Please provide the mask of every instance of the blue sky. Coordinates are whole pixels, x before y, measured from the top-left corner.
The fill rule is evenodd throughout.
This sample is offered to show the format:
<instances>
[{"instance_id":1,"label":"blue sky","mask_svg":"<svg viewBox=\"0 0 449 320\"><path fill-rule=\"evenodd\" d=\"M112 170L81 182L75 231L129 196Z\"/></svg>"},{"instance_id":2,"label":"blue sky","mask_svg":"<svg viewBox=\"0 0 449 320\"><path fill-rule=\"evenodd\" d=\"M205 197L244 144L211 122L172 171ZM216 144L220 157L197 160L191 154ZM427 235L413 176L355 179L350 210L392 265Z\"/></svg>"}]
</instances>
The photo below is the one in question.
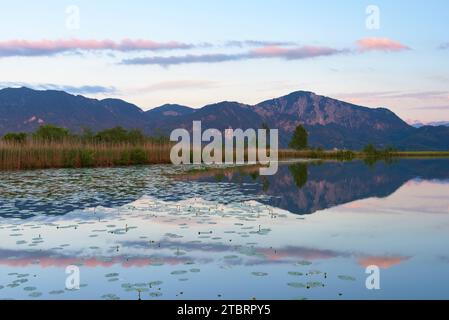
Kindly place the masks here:
<instances>
[{"instance_id":1,"label":"blue sky","mask_svg":"<svg viewBox=\"0 0 449 320\"><path fill-rule=\"evenodd\" d=\"M252 104L298 90L307 90L372 107L386 106L408 121L418 120L425 121L449 120L449 2L444 0L426 1L297 1L273 1L269 0L223 1L180 0L176 1L76 1L44 0L37 2L18 0L3 2L0 14L0 87L25 85L37 88L63 89L93 97L116 97L130 101L145 109L153 108L164 103L178 103L197 107L223 100L235 100ZM368 5L378 6L380 17L378 29L369 29L366 25ZM79 12L79 24L73 24L77 19L76 12L65 10L74 4Z\"/></svg>"}]
</instances>

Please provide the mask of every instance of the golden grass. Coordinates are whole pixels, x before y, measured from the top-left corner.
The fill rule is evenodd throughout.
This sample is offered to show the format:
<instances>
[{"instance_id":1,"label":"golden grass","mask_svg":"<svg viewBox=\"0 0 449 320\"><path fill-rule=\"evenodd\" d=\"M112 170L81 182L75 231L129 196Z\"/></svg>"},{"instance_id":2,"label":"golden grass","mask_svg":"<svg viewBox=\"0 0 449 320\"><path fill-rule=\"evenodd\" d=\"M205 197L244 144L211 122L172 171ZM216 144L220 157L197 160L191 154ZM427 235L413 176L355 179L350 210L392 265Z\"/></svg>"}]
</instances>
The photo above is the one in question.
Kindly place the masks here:
<instances>
[{"instance_id":1,"label":"golden grass","mask_svg":"<svg viewBox=\"0 0 449 320\"><path fill-rule=\"evenodd\" d=\"M401 151L399 152L393 152L391 155L394 157L414 157L418 158L422 157L426 158L433 157L449 157L449 151Z\"/></svg>"},{"instance_id":2,"label":"golden grass","mask_svg":"<svg viewBox=\"0 0 449 320\"><path fill-rule=\"evenodd\" d=\"M442 157L446 158L449 157L449 151L397 151L382 153L382 152L376 155L368 154L360 151L340 150L335 151L299 150L287 150L279 150L279 159L293 159L297 158L320 159L326 159L349 160L354 159L377 158L431 158Z\"/></svg>"},{"instance_id":3,"label":"golden grass","mask_svg":"<svg viewBox=\"0 0 449 320\"><path fill-rule=\"evenodd\" d=\"M148 141L140 144L120 143L115 144L109 143L84 143L74 139L61 142L46 142L29 139L23 144L7 142L0 140L0 170L11 170L57 168L105 167L151 164L170 164L170 153L172 143L166 142ZM292 150L279 150L279 159L329 159L344 160L361 159L369 157L364 152L340 151ZM401 157L414 157L418 158L429 157L449 157L449 152L416 152L392 152L387 155L392 158Z\"/></svg>"},{"instance_id":4,"label":"golden grass","mask_svg":"<svg viewBox=\"0 0 449 320\"><path fill-rule=\"evenodd\" d=\"M170 154L171 144L167 142L147 142L140 145L136 145L124 143L117 144L95 143L84 143L75 141L53 142L43 142L30 140L23 144L9 143L0 141L0 170L9 170L53 168L107 167L146 164L153 164L170 163Z\"/></svg>"}]
</instances>

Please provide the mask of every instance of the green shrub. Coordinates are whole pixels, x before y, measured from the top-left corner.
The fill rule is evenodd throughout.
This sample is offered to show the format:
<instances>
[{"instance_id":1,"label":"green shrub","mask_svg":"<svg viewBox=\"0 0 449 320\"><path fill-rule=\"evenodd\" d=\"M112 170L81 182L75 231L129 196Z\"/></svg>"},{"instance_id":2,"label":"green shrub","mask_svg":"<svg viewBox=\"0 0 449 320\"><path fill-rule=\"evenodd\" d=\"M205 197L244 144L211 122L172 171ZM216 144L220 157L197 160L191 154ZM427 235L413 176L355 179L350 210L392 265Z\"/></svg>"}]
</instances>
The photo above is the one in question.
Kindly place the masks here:
<instances>
[{"instance_id":1,"label":"green shrub","mask_svg":"<svg viewBox=\"0 0 449 320\"><path fill-rule=\"evenodd\" d=\"M78 154L77 150L69 150L63 153L63 166L66 167L75 167L77 162Z\"/></svg>"},{"instance_id":2,"label":"green shrub","mask_svg":"<svg viewBox=\"0 0 449 320\"><path fill-rule=\"evenodd\" d=\"M120 157L114 161L114 164L117 165L128 165L130 162L130 152L129 150L125 150L120 153Z\"/></svg>"},{"instance_id":3,"label":"green shrub","mask_svg":"<svg viewBox=\"0 0 449 320\"><path fill-rule=\"evenodd\" d=\"M130 143L134 145L140 144L144 143L146 139L144 135L141 131L136 129L128 131L121 127L115 127L115 128L104 130L97 133L94 137L95 141L110 143Z\"/></svg>"},{"instance_id":4,"label":"green shrub","mask_svg":"<svg viewBox=\"0 0 449 320\"><path fill-rule=\"evenodd\" d=\"M90 150L82 149L80 152L79 156L80 158L80 165L83 167L89 167L94 166L95 162L95 155L94 151Z\"/></svg>"},{"instance_id":5,"label":"green shrub","mask_svg":"<svg viewBox=\"0 0 449 320\"><path fill-rule=\"evenodd\" d=\"M44 141L59 142L69 137L70 134L68 130L64 128L59 127L52 125L44 125L39 128L33 135L35 139Z\"/></svg>"},{"instance_id":6,"label":"green shrub","mask_svg":"<svg viewBox=\"0 0 449 320\"><path fill-rule=\"evenodd\" d=\"M131 150L130 155L130 160L132 164L146 164L148 161L146 152L142 149L138 148Z\"/></svg>"},{"instance_id":7,"label":"green shrub","mask_svg":"<svg viewBox=\"0 0 449 320\"><path fill-rule=\"evenodd\" d=\"M7 142L14 143L18 143L22 144L26 142L27 134L25 133L7 133L7 134L3 136L3 140Z\"/></svg>"},{"instance_id":8,"label":"green shrub","mask_svg":"<svg viewBox=\"0 0 449 320\"><path fill-rule=\"evenodd\" d=\"M128 133L124 128L120 127L115 127L115 128L104 130L99 132L95 135L95 139L101 142L116 143L124 142L128 141Z\"/></svg>"}]
</instances>

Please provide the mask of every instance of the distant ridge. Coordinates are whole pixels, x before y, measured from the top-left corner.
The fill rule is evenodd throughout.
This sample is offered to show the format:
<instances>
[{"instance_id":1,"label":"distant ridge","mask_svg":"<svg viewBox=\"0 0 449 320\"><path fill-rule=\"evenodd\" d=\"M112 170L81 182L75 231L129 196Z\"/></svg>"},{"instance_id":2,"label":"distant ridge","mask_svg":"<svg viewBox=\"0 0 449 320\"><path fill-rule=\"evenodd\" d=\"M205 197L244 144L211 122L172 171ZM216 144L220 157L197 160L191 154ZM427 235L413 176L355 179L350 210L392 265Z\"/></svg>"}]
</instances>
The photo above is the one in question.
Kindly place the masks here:
<instances>
[{"instance_id":1,"label":"distant ridge","mask_svg":"<svg viewBox=\"0 0 449 320\"><path fill-rule=\"evenodd\" d=\"M432 127L439 126L449 126L449 121L435 121L433 122L424 123L418 122L412 123L411 125L416 128L420 128L426 126L434 126Z\"/></svg>"},{"instance_id":2,"label":"distant ridge","mask_svg":"<svg viewBox=\"0 0 449 320\"><path fill-rule=\"evenodd\" d=\"M140 129L147 134L169 134L174 128L185 128L191 131L192 121L201 120L204 128L216 128L222 130L229 128L260 128L264 122L271 128L278 128L280 132L280 146L286 147L296 126L302 124L310 134L310 144L315 147L347 149L360 149L370 142L378 147L394 146L401 149L418 150L449 150L449 126L427 126L416 128L408 124L387 108L369 108L322 96L306 91L296 91L285 96L265 101L255 105L248 105L237 102L224 101L197 109L175 104L167 104L145 112L137 106L119 99L109 99L99 100L52 90L40 91L23 88L8 88L0 90L0 135L10 132L31 132L37 129L40 125L49 123L65 127L75 132L79 132L86 127L96 131L118 126Z\"/></svg>"},{"instance_id":3,"label":"distant ridge","mask_svg":"<svg viewBox=\"0 0 449 320\"><path fill-rule=\"evenodd\" d=\"M171 117L181 116L193 113L195 110L193 108L177 104L166 104L159 107L146 111L146 114L149 119L168 117L173 116Z\"/></svg>"}]
</instances>

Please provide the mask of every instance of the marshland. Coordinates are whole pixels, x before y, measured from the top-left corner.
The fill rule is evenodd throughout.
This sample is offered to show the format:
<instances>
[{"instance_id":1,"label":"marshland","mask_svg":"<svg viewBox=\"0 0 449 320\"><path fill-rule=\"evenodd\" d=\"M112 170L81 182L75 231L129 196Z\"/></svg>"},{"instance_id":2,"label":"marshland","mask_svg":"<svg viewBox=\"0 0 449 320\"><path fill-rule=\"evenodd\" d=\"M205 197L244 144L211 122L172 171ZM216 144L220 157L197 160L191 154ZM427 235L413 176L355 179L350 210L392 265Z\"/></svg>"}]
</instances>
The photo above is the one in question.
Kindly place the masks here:
<instances>
[{"instance_id":1,"label":"marshland","mask_svg":"<svg viewBox=\"0 0 449 320\"><path fill-rule=\"evenodd\" d=\"M50 125L41 126L36 132L30 134L22 133L12 133L4 135L0 141L0 170L42 169L49 168L70 168L126 166L160 164L171 164L170 152L174 144L166 136L148 137L137 130L128 130L118 127L94 133L86 128L82 134L74 134L63 128ZM370 161L409 157L418 158L449 157L449 151L400 151L390 147L383 149L377 149L370 144L360 151L344 150L324 150L320 148L309 148L306 142L297 147L293 144L290 149L279 149L278 154L279 159L300 159L345 160L364 159ZM247 160L247 152L245 152L245 160Z\"/></svg>"}]
</instances>

